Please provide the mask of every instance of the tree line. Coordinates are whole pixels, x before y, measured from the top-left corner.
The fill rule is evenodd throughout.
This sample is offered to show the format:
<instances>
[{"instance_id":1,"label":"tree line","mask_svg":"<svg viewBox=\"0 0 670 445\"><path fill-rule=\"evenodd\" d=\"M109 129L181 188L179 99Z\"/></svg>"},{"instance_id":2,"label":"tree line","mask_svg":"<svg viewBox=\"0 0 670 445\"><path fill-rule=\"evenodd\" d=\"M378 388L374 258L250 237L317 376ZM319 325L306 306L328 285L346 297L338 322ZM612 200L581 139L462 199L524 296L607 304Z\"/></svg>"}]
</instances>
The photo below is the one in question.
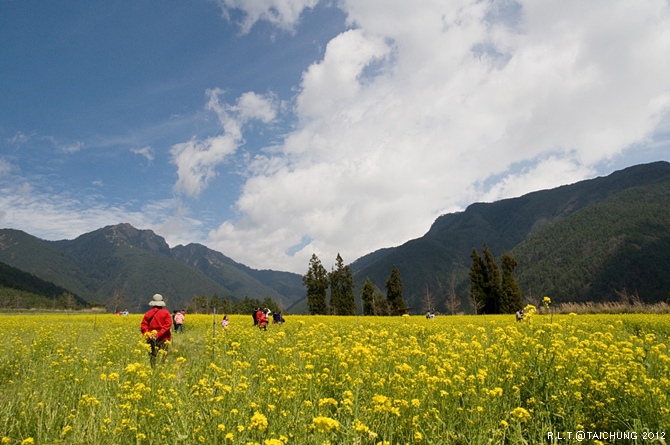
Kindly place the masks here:
<instances>
[{"instance_id":1,"label":"tree line","mask_svg":"<svg viewBox=\"0 0 670 445\"><path fill-rule=\"evenodd\" d=\"M501 255L499 267L489 247L484 244L481 254L474 247L471 254L472 264L469 272L470 284L469 293L470 301L476 314L492 314L513 313L523 307L521 292L513 274L519 263L507 251ZM339 252L332 270L328 272L316 254L312 254L307 272L302 278L306 291L309 313L313 315L354 315L358 313L355 300L353 273L349 266L345 265ZM393 265L390 275L385 283L386 295L384 296L368 277L365 282L360 295L363 315L393 315L408 312L403 296L403 286L399 270ZM452 307L452 315L460 304L452 288L447 304ZM430 292L426 289L429 311L433 312L434 306Z\"/></svg>"},{"instance_id":2,"label":"tree line","mask_svg":"<svg viewBox=\"0 0 670 445\"><path fill-rule=\"evenodd\" d=\"M282 312L282 308L270 297L266 297L262 300L246 297L242 299L234 301L229 297L221 298L215 293L212 297L202 296L196 296L191 299L185 308L188 313L199 313L204 314L216 312L220 314L251 314L257 308L267 308L273 312Z\"/></svg>"},{"instance_id":3,"label":"tree line","mask_svg":"<svg viewBox=\"0 0 670 445\"><path fill-rule=\"evenodd\" d=\"M306 288L307 300L310 315L356 315L358 311L355 300L353 275L349 266L345 265L339 252L331 272L327 271L316 254L312 255L307 272L301 279ZM363 315L387 315L400 314L407 311L403 296L403 288L401 276L397 268L393 266L390 275L386 281L386 297L382 295L369 278L365 282L361 295Z\"/></svg>"}]
</instances>

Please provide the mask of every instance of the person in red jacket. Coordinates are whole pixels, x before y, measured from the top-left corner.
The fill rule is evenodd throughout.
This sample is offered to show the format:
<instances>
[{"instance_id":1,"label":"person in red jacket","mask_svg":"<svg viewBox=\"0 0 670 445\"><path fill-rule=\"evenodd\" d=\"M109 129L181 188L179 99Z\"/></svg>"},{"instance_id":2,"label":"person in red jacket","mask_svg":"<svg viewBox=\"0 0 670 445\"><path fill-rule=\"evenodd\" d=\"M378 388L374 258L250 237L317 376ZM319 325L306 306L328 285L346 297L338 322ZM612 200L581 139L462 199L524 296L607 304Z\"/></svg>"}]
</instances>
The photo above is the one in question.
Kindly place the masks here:
<instances>
[{"instance_id":1,"label":"person in red jacket","mask_svg":"<svg viewBox=\"0 0 670 445\"><path fill-rule=\"evenodd\" d=\"M267 314L264 310L259 310L257 314L257 317L259 329L267 330L268 319Z\"/></svg>"},{"instance_id":2,"label":"person in red jacket","mask_svg":"<svg viewBox=\"0 0 670 445\"><path fill-rule=\"evenodd\" d=\"M140 327L142 335L147 341L151 348L150 355L150 364L154 368L159 351L164 351L162 360L165 361L168 344L171 339L172 318L170 313L165 307L165 302L161 294L155 294L149 304L152 308L144 314Z\"/></svg>"}]
</instances>

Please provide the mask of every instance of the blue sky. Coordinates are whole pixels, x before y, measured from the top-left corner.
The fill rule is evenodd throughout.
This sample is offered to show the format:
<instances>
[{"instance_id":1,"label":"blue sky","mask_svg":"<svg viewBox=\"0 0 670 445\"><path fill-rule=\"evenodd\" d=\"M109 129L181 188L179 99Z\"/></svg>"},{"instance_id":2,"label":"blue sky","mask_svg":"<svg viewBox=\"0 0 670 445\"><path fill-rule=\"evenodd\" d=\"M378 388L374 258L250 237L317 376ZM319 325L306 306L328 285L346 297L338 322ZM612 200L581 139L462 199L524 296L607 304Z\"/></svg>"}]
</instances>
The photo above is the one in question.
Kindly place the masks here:
<instances>
[{"instance_id":1,"label":"blue sky","mask_svg":"<svg viewBox=\"0 0 670 445\"><path fill-rule=\"evenodd\" d=\"M170 246L197 241L251 267L304 272L313 252L328 266L340 252L347 263L381 247L390 247L423 235L440 214L462 210L473 202L497 200L607 174L630 165L670 159L670 3L666 1L521 1L269 0L218 0L122 2L82 1L60 2L0 0L0 227L19 229L45 239L69 239L107 225L127 222L165 237Z\"/></svg>"}]
</instances>

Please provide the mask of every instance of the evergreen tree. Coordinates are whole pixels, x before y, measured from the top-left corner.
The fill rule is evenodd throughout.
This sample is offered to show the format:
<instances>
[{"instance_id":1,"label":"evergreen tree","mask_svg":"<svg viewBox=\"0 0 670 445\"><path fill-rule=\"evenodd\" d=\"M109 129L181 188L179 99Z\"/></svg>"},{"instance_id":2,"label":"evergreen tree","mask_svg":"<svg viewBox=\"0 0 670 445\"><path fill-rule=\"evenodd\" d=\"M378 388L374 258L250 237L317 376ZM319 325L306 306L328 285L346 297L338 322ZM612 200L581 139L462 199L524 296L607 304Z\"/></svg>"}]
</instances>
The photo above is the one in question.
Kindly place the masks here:
<instances>
[{"instance_id":1,"label":"evergreen tree","mask_svg":"<svg viewBox=\"0 0 670 445\"><path fill-rule=\"evenodd\" d=\"M302 282L306 287L307 298L310 314L328 314L327 293L329 283L328 273L316 255L317 254L313 254L310 260L310 265L308 271L302 278Z\"/></svg>"},{"instance_id":2,"label":"evergreen tree","mask_svg":"<svg viewBox=\"0 0 670 445\"><path fill-rule=\"evenodd\" d=\"M331 300L331 310L334 315L355 315L356 311L353 276L349 266L345 266L341 256L338 252L336 259L336 264L329 276L330 280Z\"/></svg>"},{"instance_id":3,"label":"evergreen tree","mask_svg":"<svg viewBox=\"0 0 670 445\"><path fill-rule=\"evenodd\" d=\"M193 297L189 303L186 310L190 313L198 313L205 314L209 312L209 299L205 296L199 295Z\"/></svg>"},{"instance_id":4,"label":"evergreen tree","mask_svg":"<svg viewBox=\"0 0 670 445\"><path fill-rule=\"evenodd\" d=\"M472 262L469 273L470 279L470 299L476 314L478 314L484 308L486 300L485 281L486 281L485 272L486 265L475 248L474 247L471 254Z\"/></svg>"},{"instance_id":5,"label":"evergreen tree","mask_svg":"<svg viewBox=\"0 0 670 445\"><path fill-rule=\"evenodd\" d=\"M502 279L502 300L500 306L500 313L513 313L522 308L523 306L520 289L513 275L514 271L518 265L518 262L509 253L505 252L501 257Z\"/></svg>"},{"instance_id":6,"label":"evergreen tree","mask_svg":"<svg viewBox=\"0 0 670 445\"><path fill-rule=\"evenodd\" d=\"M220 312L220 313L224 314L228 314L233 312L233 308L234 306L233 302L230 297L226 297L221 301Z\"/></svg>"},{"instance_id":7,"label":"evergreen tree","mask_svg":"<svg viewBox=\"0 0 670 445\"><path fill-rule=\"evenodd\" d=\"M374 315L388 315L390 314L388 302L380 290L375 287L374 291L373 300L373 307Z\"/></svg>"},{"instance_id":8,"label":"evergreen tree","mask_svg":"<svg viewBox=\"0 0 670 445\"><path fill-rule=\"evenodd\" d=\"M484 256L485 270L485 284L484 282L486 296L484 308L483 309L484 313L495 314L500 313L500 305L502 297L501 276L493 255L489 249L485 244L482 252Z\"/></svg>"},{"instance_id":9,"label":"evergreen tree","mask_svg":"<svg viewBox=\"0 0 670 445\"><path fill-rule=\"evenodd\" d=\"M492 314L503 313L513 313L522 307L521 293L519 287L514 278L513 273L518 264L514 258L506 252L501 259L502 277L493 255L485 244L482 251L483 259L474 248L471 255L472 263L470 270L471 299L477 312Z\"/></svg>"},{"instance_id":10,"label":"evergreen tree","mask_svg":"<svg viewBox=\"0 0 670 445\"><path fill-rule=\"evenodd\" d=\"M219 307L220 309L221 302L219 296L215 293L210 299L209 304L209 308L213 309L216 308L217 312L221 313L220 312Z\"/></svg>"},{"instance_id":11,"label":"evergreen tree","mask_svg":"<svg viewBox=\"0 0 670 445\"><path fill-rule=\"evenodd\" d=\"M361 297L363 308L363 315L375 315L375 305L374 307L375 299L375 289L374 285L370 279L367 277L362 290Z\"/></svg>"},{"instance_id":12,"label":"evergreen tree","mask_svg":"<svg viewBox=\"0 0 670 445\"><path fill-rule=\"evenodd\" d=\"M281 312L281 310L278 304L271 297L267 296L266 296L263 301L261 305L261 308L265 308L270 309L271 312Z\"/></svg>"},{"instance_id":13,"label":"evergreen tree","mask_svg":"<svg viewBox=\"0 0 670 445\"><path fill-rule=\"evenodd\" d=\"M392 314L398 314L403 313L406 307L403 297L403 286L399 271L395 266L393 266L390 275L385 284L387 292L388 311Z\"/></svg>"}]
</instances>

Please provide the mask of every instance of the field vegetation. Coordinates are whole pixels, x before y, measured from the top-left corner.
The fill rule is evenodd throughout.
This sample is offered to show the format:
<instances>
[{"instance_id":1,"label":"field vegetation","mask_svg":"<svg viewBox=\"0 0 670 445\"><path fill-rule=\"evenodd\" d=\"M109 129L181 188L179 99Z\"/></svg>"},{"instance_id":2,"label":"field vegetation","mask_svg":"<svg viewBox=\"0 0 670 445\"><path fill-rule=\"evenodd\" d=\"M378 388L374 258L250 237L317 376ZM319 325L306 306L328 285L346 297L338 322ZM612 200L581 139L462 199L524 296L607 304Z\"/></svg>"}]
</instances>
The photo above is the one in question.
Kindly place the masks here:
<instances>
[{"instance_id":1,"label":"field vegetation","mask_svg":"<svg viewBox=\"0 0 670 445\"><path fill-rule=\"evenodd\" d=\"M252 326L251 316L230 315L230 329L224 330L212 315L186 315L185 334L174 334L165 362L151 369L146 346L139 333L140 315L120 316L97 314L6 315L3 319L0 370L0 443L5 444L320 444L507 444L552 443L548 438L567 431L625 431L670 433L670 357L667 346L670 335L670 317L659 314L547 314L531 315L519 323L510 315L483 316L385 317L286 316L287 322L262 331Z\"/></svg>"}]
</instances>

